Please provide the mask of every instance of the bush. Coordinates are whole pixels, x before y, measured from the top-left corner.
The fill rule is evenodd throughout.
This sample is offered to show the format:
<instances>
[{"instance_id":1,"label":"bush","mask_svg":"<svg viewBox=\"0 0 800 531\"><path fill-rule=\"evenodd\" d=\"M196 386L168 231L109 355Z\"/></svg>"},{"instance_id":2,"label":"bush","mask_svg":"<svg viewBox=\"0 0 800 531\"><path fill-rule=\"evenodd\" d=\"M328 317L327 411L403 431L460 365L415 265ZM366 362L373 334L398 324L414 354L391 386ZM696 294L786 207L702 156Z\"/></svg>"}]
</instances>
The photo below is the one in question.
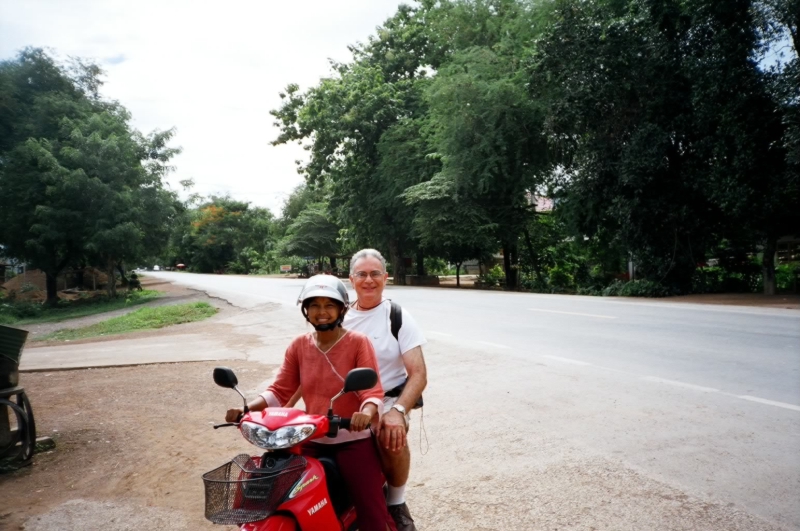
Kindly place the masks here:
<instances>
[{"instance_id":1,"label":"bush","mask_svg":"<svg viewBox=\"0 0 800 531\"><path fill-rule=\"evenodd\" d=\"M22 319L37 317L43 313L44 309L41 303L25 301L10 301L0 304L0 323L6 324L10 324Z\"/></svg>"},{"instance_id":2,"label":"bush","mask_svg":"<svg viewBox=\"0 0 800 531\"><path fill-rule=\"evenodd\" d=\"M556 265L548 270L548 284L552 293L562 293L574 290L575 281L573 275L568 272L566 268Z\"/></svg>"},{"instance_id":3,"label":"bush","mask_svg":"<svg viewBox=\"0 0 800 531\"><path fill-rule=\"evenodd\" d=\"M798 287L795 283L796 274L800 273L800 263L787 263L778 265L776 269L776 278L777 290L785 292L794 292Z\"/></svg>"},{"instance_id":4,"label":"bush","mask_svg":"<svg viewBox=\"0 0 800 531\"><path fill-rule=\"evenodd\" d=\"M735 271L720 267L703 267L695 270L692 279L692 293L718 293L729 292L740 293L757 292L761 290L763 281L760 271L756 268L749 268L745 270Z\"/></svg>"},{"instance_id":5,"label":"bush","mask_svg":"<svg viewBox=\"0 0 800 531\"><path fill-rule=\"evenodd\" d=\"M672 294L668 288L655 281L647 280L643 280L623 281L617 280L601 291L603 296L643 297L666 297Z\"/></svg>"},{"instance_id":6,"label":"bush","mask_svg":"<svg viewBox=\"0 0 800 531\"><path fill-rule=\"evenodd\" d=\"M485 274L478 276L478 281L483 285L491 287L497 286L505 282L505 274L503 270L499 265L496 265Z\"/></svg>"}]
</instances>

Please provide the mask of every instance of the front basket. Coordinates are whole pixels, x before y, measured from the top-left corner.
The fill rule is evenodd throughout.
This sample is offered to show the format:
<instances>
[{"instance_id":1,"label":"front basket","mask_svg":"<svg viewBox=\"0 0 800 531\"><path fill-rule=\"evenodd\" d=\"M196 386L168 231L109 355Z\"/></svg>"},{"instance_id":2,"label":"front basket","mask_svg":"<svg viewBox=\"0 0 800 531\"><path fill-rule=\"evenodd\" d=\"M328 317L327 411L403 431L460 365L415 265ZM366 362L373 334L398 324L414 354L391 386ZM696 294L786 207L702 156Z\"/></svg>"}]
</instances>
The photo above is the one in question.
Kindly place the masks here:
<instances>
[{"instance_id":1,"label":"front basket","mask_svg":"<svg viewBox=\"0 0 800 531\"><path fill-rule=\"evenodd\" d=\"M215 524L236 525L262 520L273 514L284 498L286 494L302 475L306 462L302 456L294 456L278 471L259 468L256 462L247 455L242 454L225 464L203 475L205 490L205 517Z\"/></svg>"}]
</instances>

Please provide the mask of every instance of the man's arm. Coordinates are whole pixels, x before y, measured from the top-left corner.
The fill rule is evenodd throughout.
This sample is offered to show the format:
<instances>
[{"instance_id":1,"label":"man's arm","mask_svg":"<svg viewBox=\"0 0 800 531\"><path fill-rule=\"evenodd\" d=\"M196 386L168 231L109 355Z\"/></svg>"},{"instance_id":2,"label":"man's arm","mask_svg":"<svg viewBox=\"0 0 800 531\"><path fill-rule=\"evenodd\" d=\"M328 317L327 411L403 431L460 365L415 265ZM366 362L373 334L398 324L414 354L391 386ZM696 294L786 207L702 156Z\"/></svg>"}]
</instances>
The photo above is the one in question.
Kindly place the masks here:
<instances>
[{"instance_id":1,"label":"man's arm","mask_svg":"<svg viewBox=\"0 0 800 531\"><path fill-rule=\"evenodd\" d=\"M402 405L409 413L427 385L427 372L421 346L417 346L405 353L403 359L408 376L407 382L403 391L396 403ZM402 414L394 408L384 412L381 423L381 429L379 435L380 441L383 446L393 452L399 452L406 444L406 420Z\"/></svg>"},{"instance_id":2,"label":"man's arm","mask_svg":"<svg viewBox=\"0 0 800 531\"><path fill-rule=\"evenodd\" d=\"M421 346L417 346L405 353L402 357L408 377L407 382L404 389L396 403L405 407L406 411L410 412L423 392L427 384L427 371Z\"/></svg>"}]
</instances>

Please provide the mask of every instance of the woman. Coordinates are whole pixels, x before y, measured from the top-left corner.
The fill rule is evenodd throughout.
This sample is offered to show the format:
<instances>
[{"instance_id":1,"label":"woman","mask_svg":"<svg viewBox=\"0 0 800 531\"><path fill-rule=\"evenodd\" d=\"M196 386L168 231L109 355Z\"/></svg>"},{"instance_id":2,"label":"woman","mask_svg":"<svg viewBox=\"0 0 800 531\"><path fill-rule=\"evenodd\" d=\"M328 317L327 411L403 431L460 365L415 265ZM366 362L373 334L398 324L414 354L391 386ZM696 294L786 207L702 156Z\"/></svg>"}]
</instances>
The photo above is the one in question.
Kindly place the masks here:
<instances>
[{"instance_id":1,"label":"woman","mask_svg":"<svg viewBox=\"0 0 800 531\"><path fill-rule=\"evenodd\" d=\"M288 346L282 366L273 384L262 394L248 405L249 409L259 411L269 407L281 407L289 401L297 390L302 386L307 413L326 415L332 397L340 391L347 373L354 368L366 367L379 371L373 347L366 336L342 328L342 321L349 306L349 299L346 288L338 278L325 275L317 275L308 279L298 299L304 317L316 330L298 337ZM395 524L388 512L382 490L384 480L377 451L368 428L371 424L377 426L383 407L383 392L379 380L375 387L365 391L344 394L334 404L334 415L352 418L350 430L340 430L336 437L318 439L303 446L303 453L312 456L332 455L336 461L358 515L358 526L361 531L396 531ZM230 422L236 421L243 409L235 408L227 411L226 418Z\"/></svg>"}]
</instances>

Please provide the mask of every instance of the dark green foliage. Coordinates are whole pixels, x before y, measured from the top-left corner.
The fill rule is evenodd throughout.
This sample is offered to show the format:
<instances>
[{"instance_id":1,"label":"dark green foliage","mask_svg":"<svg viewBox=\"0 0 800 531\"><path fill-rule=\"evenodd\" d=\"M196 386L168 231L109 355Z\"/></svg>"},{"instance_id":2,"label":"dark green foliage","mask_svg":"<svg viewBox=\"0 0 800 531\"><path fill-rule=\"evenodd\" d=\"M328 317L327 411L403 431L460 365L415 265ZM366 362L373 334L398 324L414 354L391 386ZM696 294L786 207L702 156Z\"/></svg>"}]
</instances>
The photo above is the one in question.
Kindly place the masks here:
<instances>
[{"instance_id":1,"label":"dark green foliage","mask_svg":"<svg viewBox=\"0 0 800 531\"><path fill-rule=\"evenodd\" d=\"M102 100L99 95L102 71L95 65L75 60L69 65L59 64L41 49L26 49L14 59L0 63L0 242L6 255L27 261L30 267L42 269L47 277L47 300L52 306L57 303L55 278L66 266L92 263L104 269L109 276L109 295L115 296L115 270L125 262L160 252L177 204L175 194L162 187L162 180L168 169L167 162L179 150L166 146L173 132L155 132L146 138L129 126L130 116L119 104Z\"/></svg>"},{"instance_id":2,"label":"dark green foliage","mask_svg":"<svg viewBox=\"0 0 800 531\"><path fill-rule=\"evenodd\" d=\"M222 197L213 196L194 208L190 208L183 213L179 228L175 231L170 251L170 261L174 264L183 263L192 271L207 273L228 271L247 274L252 271L266 269L265 257L274 248L276 237L276 230L274 217L269 210L252 206L249 202L238 201L226 196Z\"/></svg>"},{"instance_id":3,"label":"dark green foliage","mask_svg":"<svg viewBox=\"0 0 800 531\"><path fill-rule=\"evenodd\" d=\"M604 296L645 297L654 298L669 296L675 294L670 289L657 282L646 280L634 280L632 281L615 281L611 284L602 290L601 294Z\"/></svg>"}]
</instances>

